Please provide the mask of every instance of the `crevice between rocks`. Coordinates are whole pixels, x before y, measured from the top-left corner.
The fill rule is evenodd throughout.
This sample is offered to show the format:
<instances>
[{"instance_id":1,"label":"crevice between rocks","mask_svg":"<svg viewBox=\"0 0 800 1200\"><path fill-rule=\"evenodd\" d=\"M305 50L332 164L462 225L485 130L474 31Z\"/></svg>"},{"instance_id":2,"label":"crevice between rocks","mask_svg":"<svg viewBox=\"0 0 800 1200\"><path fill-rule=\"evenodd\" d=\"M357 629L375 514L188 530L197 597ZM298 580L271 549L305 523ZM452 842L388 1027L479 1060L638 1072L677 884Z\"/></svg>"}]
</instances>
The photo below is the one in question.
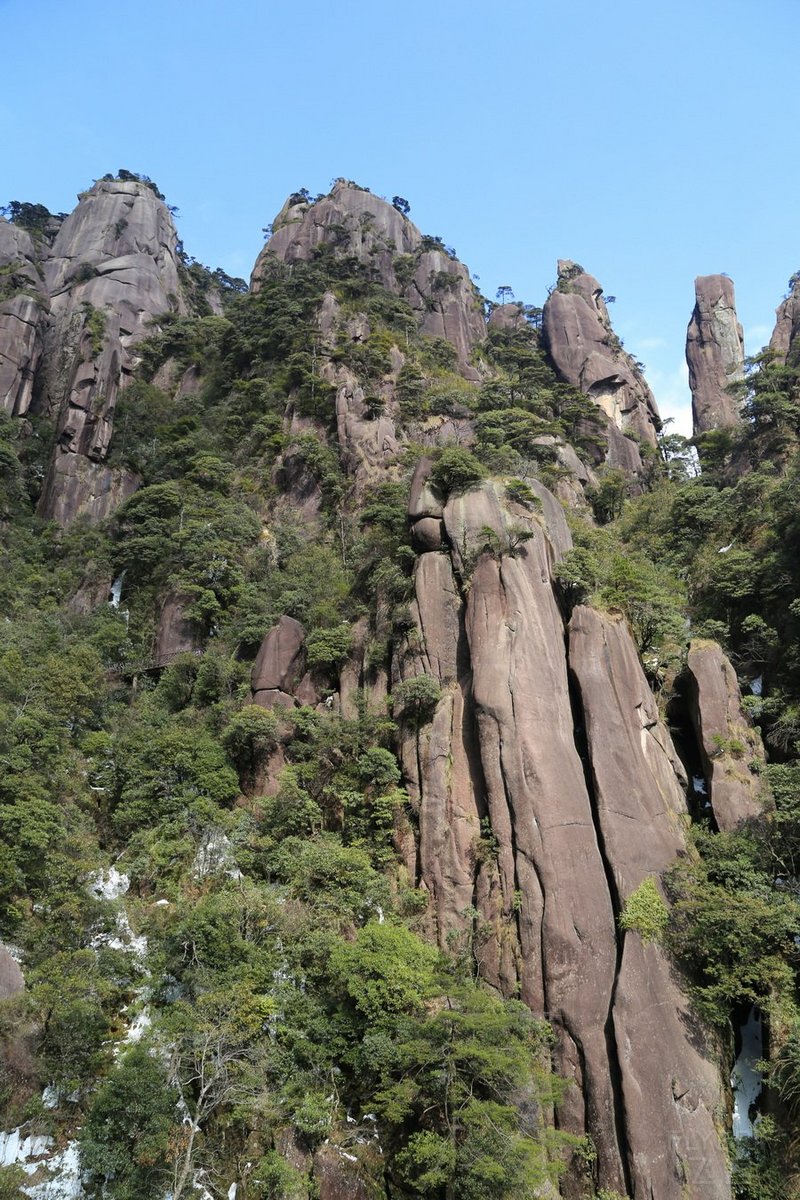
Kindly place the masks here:
<instances>
[{"instance_id":1,"label":"crevice between rocks","mask_svg":"<svg viewBox=\"0 0 800 1200\"><path fill-rule=\"evenodd\" d=\"M606 847L599 814L599 807L588 742L582 696L578 679L569 664L569 638L565 636L569 695L573 721L573 736L575 747L582 764L596 838L606 880L616 925L622 907L620 894ZM633 1180L631 1175L630 1150L627 1134L622 1073L613 1021L613 1014L626 937L616 926L616 957L614 977L604 1029L604 1033L613 1098L615 1134L627 1193L633 1195Z\"/></svg>"},{"instance_id":2,"label":"crevice between rocks","mask_svg":"<svg viewBox=\"0 0 800 1200\"><path fill-rule=\"evenodd\" d=\"M674 693L668 704L666 713L670 734L677 753L687 774L687 805L692 823L707 822L714 833L719 831L711 803L711 782L705 765L700 743L691 714L691 705L696 702L691 693L691 683L685 671L675 679ZM702 781L702 787L698 786L698 781Z\"/></svg>"}]
</instances>

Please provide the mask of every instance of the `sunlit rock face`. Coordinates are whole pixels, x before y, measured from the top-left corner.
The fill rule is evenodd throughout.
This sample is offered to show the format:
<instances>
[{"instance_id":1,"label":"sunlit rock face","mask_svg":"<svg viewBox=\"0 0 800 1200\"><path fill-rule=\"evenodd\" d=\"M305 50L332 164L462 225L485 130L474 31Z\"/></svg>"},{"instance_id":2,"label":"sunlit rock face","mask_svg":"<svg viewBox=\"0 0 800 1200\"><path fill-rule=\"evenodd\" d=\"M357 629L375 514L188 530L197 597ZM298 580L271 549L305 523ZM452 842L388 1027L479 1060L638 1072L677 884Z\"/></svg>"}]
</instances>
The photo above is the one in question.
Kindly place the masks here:
<instances>
[{"instance_id":1,"label":"sunlit rock face","mask_svg":"<svg viewBox=\"0 0 800 1200\"><path fill-rule=\"evenodd\" d=\"M411 525L443 520L443 550L421 551L417 560L413 614L417 631L394 657L396 683L424 673L438 681L442 693L431 721L421 727L401 716L402 759L419 825L418 867L421 884L431 895L436 935L444 946L466 935L476 909L481 930L480 969L489 983L551 1017L559 1033L558 1068L580 1085L569 1092L559 1110L561 1126L593 1137L601 1185L628 1195L725 1200L730 1194L727 1160L716 1126L724 1091L714 1052L659 947L643 945L639 933L620 934L616 918L621 906L646 878L657 878L686 846L686 777L646 679L624 620L579 607L566 627L553 579L553 567L572 544L561 508L541 485L542 516L508 500L501 485L489 483L442 503L427 479L431 464L420 463L412 483L409 507ZM480 853L487 827L492 830L493 854ZM522 528L531 536L512 544Z\"/></svg>"},{"instance_id":2,"label":"sunlit rock face","mask_svg":"<svg viewBox=\"0 0 800 1200\"><path fill-rule=\"evenodd\" d=\"M764 807L762 776L765 757L760 736L745 713L736 673L721 647L713 641L695 640L690 643L686 671L689 685L690 713L697 737L704 769L706 790L717 826L723 831L733 831L744 822L759 815Z\"/></svg>"},{"instance_id":3,"label":"sunlit rock face","mask_svg":"<svg viewBox=\"0 0 800 1200\"><path fill-rule=\"evenodd\" d=\"M37 369L41 360L47 313L47 299L35 248L29 233L0 218L0 407L11 416L25 416L32 403Z\"/></svg>"},{"instance_id":4,"label":"sunlit rock face","mask_svg":"<svg viewBox=\"0 0 800 1200\"><path fill-rule=\"evenodd\" d=\"M695 281L696 302L687 332L686 353L692 397L694 435L740 424L740 398L736 393L736 386L744 377L744 345L742 328L737 318L733 281L724 275L699 276Z\"/></svg>"},{"instance_id":5,"label":"sunlit rock face","mask_svg":"<svg viewBox=\"0 0 800 1200\"><path fill-rule=\"evenodd\" d=\"M556 368L563 379L587 394L605 414L611 424L622 433L629 432L655 446L660 420L656 402L636 361L626 352L613 330L601 286L597 280L572 261L558 260L558 284L545 303L543 314L543 331L545 344Z\"/></svg>"},{"instance_id":6,"label":"sunlit rock face","mask_svg":"<svg viewBox=\"0 0 800 1200\"><path fill-rule=\"evenodd\" d=\"M800 281L793 277L789 294L776 309L776 324L768 346L780 363L785 363L791 356L793 360L798 351L800 338Z\"/></svg>"},{"instance_id":7,"label":"sunlit rock face","mask_svg":"<svg viewBox=\"0 0 800 1200\"><path fill-rule=\"evenodd\" d=\"M480 378L470 363L472 349L484 339L486 330L482 303L465 266L434 239L424 237L414 224L393 205L354 184L339 180L328 195L312 201L299 196L290 197L274 221L272 236L255 264L251 282L252 290L257 293L273 259L283 262L310 261L321 247L339 256L352 256L373 270L375 277L386 289L404 298L416 313L422 333L443 338L455 347L462 372L468 377Z\"/></svg>"},{"instance_id":8,"label":"sunlit rock face","mask_svg":"<svg viewBox=\"0 0 800 1200\"><path fill-rule=\"evenodd\" d=\"M62 223L42 270L51 311L45 341L46 363L45 382L46 404L57 420L57 441L40 504L40 512L66 526L80 514L97 520L109 515L139 484L132 472L106 467L118 395L136 368L136 344L154 331L153 321L164 313L185 308L178 269L177 236L169 210L150 187L140 182L101 181L79 197L79 205Z\"/></svg>"}]
</instances>

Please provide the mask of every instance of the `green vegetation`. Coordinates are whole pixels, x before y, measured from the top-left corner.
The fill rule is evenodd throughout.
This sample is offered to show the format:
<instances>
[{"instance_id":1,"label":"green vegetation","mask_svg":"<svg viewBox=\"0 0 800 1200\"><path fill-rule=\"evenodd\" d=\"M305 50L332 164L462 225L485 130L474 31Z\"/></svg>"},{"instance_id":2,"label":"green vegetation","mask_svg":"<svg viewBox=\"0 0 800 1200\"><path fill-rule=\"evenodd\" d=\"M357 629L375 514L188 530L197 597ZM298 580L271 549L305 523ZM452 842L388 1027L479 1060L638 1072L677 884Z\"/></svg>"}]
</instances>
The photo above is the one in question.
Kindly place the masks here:
<instances>
[{"instance_id":1,"label":"green vegetation","mask_svg":"<svg viewBox=\"0 0 800 1200\"><path fill-rule=\"evenodd\" d=\"M574 1150L592 1173L593 1149L553 1128L551 1114L566 1085L551 1075L551 1027L484 986L467 949L435 950L428 896L408 873L419 807L399 756L445 706L438 677L405 671L404 651L419 646L406 506L410 475L421 454L434 457L430 483L442 500L490 482L516 516L503 533L480 529L479 553L524 558L539 480L554 486L570 474L559 457L564 441L597 468L605 443L593 402L557 379L540 343L540 310L520 306L515 329L494 329L479 350L482 383L463 379L449 343L423 336L409 303L382 288L376 268L322 245L307 263L266 262L258 295L184 257L181 270L192 313L167 315L141 346L138 378L119 396L110 464L137 472L142 485L105 524L58 530L35 515L54 430L34 413L23 437L11 419L0 419L0 756L0 935L22 950L27 992L0 1006L5 1043L24 1046L31 1065L23 1087L0 1072L4 1128L29 1120L79 1135L89 1194L116 1200L192 1195L195 1179L243 1179L247 1197L311 1198L310 1157L324 1145L341 1147L377 1195L502 1200L540 1195ZM764 777L776 811L734 834L695 825L689 851L660 882L648 877L623 905L620 928L666 949L687 980L697 1009L724 1041L745 1008L755 1003L769 1022L770 1115L751 1144L734 1148L738 1200L789 1200L800 1109L800 896L800 591L797 367L759 358L746 382L748 423L742 434L704 438L699 477L684 440L669 434L646 459L644 494L633 498L621 472L599 467L583 515L572 518L574 546L556 568L563 609L590 603L627 620L665 711L678 694L688 634L721 639L742 679L764 678L750 705L771 751ZM270 711L250 704L249 672L264 635L285 613L305 626L304 704ZM336 442L336 371L356 377L355 417L373 430L389 414L405 447L357 479ZM178 607L195 649L156 663L156 633L167 599ZM474 841L475 864L495 864L501 845L486 816ZM43 235L51 214L12 204L10 219ZM338 334L323 338L317 315L326 292L337 302ZM130 881L124 899L107 899L99 883L112 865ZM85 306L93 353L102 352L105 316ZM745 740L721 738L719 754L746 768ZM391 268L406 287L420 256L399 255ZM49 1083L59 1106L47 1117L36 1098ZM124 580L120 608L103 603L112 579ZM4 1171L0 1194L14 1195L20 1180ZM444 295L454 276L442 271L435 288ZM139 1042L123 1041L137 1017ZM449 253L439 238L421 246Z\"/></svg>"},{"instance_id":2,"label":"green vegetation","mask_svg":"<svg viewBox=\"0 0 800 1200\"><path fill-rule=\"evenodd\" d=\"M626 900L619 917L619 926L624 931L636 931L644 944L662 941L669 922L669 910L658 890L656 882L653 878L646 878Z\"/></svg>"}]
</instances>

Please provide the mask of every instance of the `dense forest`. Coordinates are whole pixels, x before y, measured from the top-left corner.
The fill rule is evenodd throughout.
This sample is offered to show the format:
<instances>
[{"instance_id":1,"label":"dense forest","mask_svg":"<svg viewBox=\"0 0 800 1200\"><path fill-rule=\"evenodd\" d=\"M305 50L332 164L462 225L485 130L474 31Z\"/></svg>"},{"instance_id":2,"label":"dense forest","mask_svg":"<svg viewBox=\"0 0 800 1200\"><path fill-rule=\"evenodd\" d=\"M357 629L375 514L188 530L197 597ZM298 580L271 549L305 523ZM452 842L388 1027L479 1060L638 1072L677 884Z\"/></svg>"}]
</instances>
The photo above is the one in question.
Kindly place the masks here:
<instances>
[{"instance_id":1,"label":"dense forest","mask_svg":"<svg viewBox=\"0 0 800 1200\"><path fill-rule=\"evenodd\" d=\"M96 243L64 251L73 218L14 201L0 239L0 315L35 309L40 347L0 422L0 936L2 940L0 1197L283 1200L694 1197L789 1200L800 1192L800 338L754 357L730 388L737 420L687 441L662 426L648 388L595 299L603 353L616 364L613 387L572 376L559 359L553 323L592 277L566 263L545 308L480 296L452 250L415 230L402 197L389 204L343 180L325 197L295 192L272 226L250 286L187 258L153 182L121 171L81 195L79 209L95 212ZM683 1148L650 1191L662 1130L638 1130L624 1032L629 1012L633 1060L662 1035L657 1006L643 1022L634 1004L661 980L701 1079L680 1130L707 1111L709 1181ZM157 264L165 301L120 317L108 280L144 274L137 255ZM659 744L650 776L627 776L632 754L602 723L629 688L636 743ZM721 731L701 702L704 654L730 689L730 707ZM690 1086L664 1032L664 1058L652 1060L674 1107ZM139 208L157 223L152 248L128 244ZM569 809L576 796L588 812L552 835L546 814ZM615 808L636 802L635 834L617 832ZM607 936L609 993L601 1019L588 1009L601 992ZM492 691L511 636L512 686ZM742 1075L743 1026L761 1039ZM725 810L725 787L744 797Z\"/></svg>"}]
</instances>

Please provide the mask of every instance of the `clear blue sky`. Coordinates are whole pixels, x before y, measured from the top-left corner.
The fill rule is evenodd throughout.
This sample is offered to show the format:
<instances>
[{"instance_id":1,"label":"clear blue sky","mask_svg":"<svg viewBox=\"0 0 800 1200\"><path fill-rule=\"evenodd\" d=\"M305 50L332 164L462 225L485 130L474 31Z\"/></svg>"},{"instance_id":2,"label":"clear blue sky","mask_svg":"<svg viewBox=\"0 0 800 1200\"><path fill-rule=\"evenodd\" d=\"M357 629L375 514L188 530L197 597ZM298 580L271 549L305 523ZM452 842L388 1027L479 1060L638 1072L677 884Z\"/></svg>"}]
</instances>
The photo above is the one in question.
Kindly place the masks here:
<instances>
[{"instance_id":1,"label":"clear blue sky","mask_svg":"<svg viewBox=\"0 0 800 1200\"><path fill-rule=\"evenodd\" d=\"M749 352L764 344L789 276L800 266L797 50L800 40L800 0L494 0L407 0L389 5L378 0L226 0L138 0L124 7L97 0L0 0L3 53L0 198L41 202L57 212L73 207L76 191L118 166L150 174L180 211L179 226L187 251L205 263L247 276L262 242L261 231L296 187L324 192L337 175L352 178L379 194L407 196L417 225L455 247L491 298L500 284L512 285L519 299L542 304L559 256L578 260L618 299L611 316L627 347L647 363L649 379L666 416L688 400L682 352L696 274L724 271L733 277Z\"/></svg>"}]
</instances>

